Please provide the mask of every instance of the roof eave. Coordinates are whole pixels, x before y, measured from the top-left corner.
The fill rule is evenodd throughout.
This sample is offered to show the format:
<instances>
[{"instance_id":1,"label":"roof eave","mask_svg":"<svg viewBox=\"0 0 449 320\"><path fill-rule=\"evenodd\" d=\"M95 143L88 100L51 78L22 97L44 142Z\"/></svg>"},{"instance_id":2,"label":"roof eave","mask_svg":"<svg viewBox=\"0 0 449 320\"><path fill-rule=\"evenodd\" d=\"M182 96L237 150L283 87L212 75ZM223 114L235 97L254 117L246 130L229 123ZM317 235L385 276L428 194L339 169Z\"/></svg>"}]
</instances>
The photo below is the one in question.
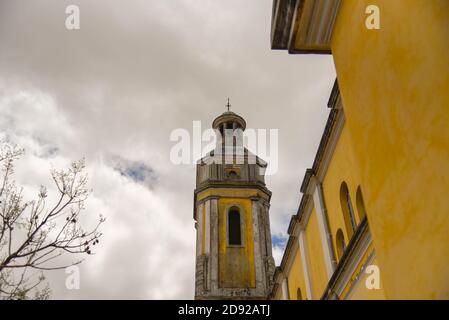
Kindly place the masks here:
<instances>
[{"instance_id":1,"label":"roof eave","mask_svg":"<svg viewBox=\"0 0 449 320\"><path fill-rule=\"evenodd\" d=\"M273 7L271 33L271 49L286 50L291 54L331 54L330 42L336 18L341 0L273 0Z\"/></svg>"}]
</instances>

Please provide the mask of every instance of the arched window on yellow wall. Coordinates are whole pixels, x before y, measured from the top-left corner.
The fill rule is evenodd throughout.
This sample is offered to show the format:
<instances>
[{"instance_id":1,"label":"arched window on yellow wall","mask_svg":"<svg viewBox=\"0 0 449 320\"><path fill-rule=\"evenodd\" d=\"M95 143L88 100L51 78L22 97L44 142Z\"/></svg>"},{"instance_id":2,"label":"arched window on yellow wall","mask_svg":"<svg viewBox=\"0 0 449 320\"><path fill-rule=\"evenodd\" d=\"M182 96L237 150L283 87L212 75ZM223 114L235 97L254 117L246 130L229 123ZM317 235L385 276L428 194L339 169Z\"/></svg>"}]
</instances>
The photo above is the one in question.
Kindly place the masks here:
<instances>
[{"instance_id":1,"label":"arched window on yellow wall","mask_svg":"<svg viewBox=\"0 0 449 320\"><path fill-rule=\"evenodd\" d=\"M336 234L336 239L337 257L337 258L339 262L346 248L346 246L343 231L340 229L339 228Z\"/></svg>"},{"instance_id":2,"label":"arched window on yellow wall","mask_svg":"<svg viewBox=\"0 0 449 320\"><path fill-rule=\"evenodd\" d=\"M228 216L228 244L231 245L235 245L239 246L242 245L241 224L241 216L240 211L238 207L233 207L229 209Z\"/></svg>"},{"instance_id":3,"label":"arched window on yellow wall","mask_svg":"<svg viewBox=\"0 0 449 320\"><path fill-rule=\"evenodd\" d=\"M341 184L340 191L340 200L344 219L345 225L347 232L349 238L351 238L355 230L357 225L352 204L351 199L346 181Z\"/></svg>"},{"instance_id":4,"label":"arched window on yellow wall","mask_svg":"<svg viewBox=\"0 0 449 320\"><path fill-rule=\"evenodd\" d=\"M366 210L364 202L362 193L361 188L362 187L358 186L356 194L356 203L358 214L359 220L361 221L366 215Z\"/></svg>"},{"instance_id":5,"label":"arched window on yellow wall","mask_svg":"<svg viewBox=\"0 0 449 320\"><path fill-rule=\"evenodd\" d=\"M297 290L296 300L303 300L301 290L299 287Z\"/></svg>"}]
</instances>

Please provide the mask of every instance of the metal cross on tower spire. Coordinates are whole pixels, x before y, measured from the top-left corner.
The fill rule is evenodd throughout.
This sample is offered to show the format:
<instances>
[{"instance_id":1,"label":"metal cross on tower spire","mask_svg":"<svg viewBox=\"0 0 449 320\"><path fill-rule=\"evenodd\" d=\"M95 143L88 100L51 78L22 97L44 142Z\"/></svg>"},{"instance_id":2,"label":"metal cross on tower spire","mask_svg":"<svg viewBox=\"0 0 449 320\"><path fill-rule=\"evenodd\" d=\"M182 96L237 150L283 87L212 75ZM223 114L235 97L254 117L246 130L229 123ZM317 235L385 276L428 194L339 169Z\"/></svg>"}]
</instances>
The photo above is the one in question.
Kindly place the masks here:
<instances>
[{"instance_id":1,"label":"metal cross on tower spire","mask_svg":"<svg viewBox=\"0 0 449 320\"><path fill-rule=\"evenodd\" d=\"M230 100L231 99L227 98L227 102L226 106L229 113L231 105L230 104Z\"/></svg>"}]
</instances>

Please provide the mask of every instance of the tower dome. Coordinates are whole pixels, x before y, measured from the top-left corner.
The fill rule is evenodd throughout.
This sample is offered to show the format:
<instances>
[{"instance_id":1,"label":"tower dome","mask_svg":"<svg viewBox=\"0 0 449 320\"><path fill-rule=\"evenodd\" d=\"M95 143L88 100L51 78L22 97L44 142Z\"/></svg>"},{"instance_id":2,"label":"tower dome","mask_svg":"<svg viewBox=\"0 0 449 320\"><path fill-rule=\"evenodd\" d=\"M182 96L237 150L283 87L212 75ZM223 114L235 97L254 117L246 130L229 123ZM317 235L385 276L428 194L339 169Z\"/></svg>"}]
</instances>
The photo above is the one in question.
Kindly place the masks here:
<instances>
[{"instance_id":1,"label":"tower dome","mask_svg":"<svg viewBox=\"0 0 449 320\"><path fill-rule=\"evenodd\" d=\"M240 129L244 131L246 127L246 121L239 115L231 111L230 110L231 105L228 97L226 106L228 110L216 118L214 120L212 124L212 128L218 130L223 134L224 133L226 129L231 129L233 130Z\"/></svg>"},{"instance_id":2,"label":"tower dome","mask_svg":"<svg viewBox=\"0 0 449 320\"><path fill-rule=\"evenodd\" d=\"M223 129L242 129L242 131L244 131L246 127L246 121L239 115L231 111L227 111L222 114L216 118L214 120L212 124L212 128L220 130L220 132L223 132Z\"/></svg>"}]
</instances>

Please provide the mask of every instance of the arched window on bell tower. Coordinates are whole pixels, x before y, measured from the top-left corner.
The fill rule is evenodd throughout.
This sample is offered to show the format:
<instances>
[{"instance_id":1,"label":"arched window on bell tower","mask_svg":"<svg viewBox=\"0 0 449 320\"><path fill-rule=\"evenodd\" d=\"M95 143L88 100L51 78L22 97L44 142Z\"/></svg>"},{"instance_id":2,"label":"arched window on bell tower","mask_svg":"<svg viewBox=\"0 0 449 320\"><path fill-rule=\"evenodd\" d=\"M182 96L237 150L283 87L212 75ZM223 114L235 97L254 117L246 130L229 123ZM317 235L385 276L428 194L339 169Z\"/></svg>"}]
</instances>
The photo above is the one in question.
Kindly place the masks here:
<instances>
[{"instance_id":1,"label":"arched window on bell tower","mask_svg":"<svg viewBox=\"0 0 449 320\"><path fill-rule=\"evenodd\" d=\"M234 206L229 209L228 214L228 245L233 246L240 246L243 244L242 239L242 220L241 222L242 216L240 211L241 210L237 207Z\"/></svg>"}]
</instances>

